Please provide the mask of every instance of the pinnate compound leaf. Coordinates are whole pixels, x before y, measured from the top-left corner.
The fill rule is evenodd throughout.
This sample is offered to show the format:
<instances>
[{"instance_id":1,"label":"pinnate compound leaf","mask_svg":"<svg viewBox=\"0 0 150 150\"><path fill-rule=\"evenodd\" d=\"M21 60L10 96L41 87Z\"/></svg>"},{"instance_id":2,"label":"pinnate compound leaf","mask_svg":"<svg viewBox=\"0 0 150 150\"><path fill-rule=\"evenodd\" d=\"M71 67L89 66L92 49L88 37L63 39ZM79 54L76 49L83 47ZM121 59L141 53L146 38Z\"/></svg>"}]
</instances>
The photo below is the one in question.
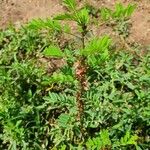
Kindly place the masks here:
<instances>
[{"instance_id":1,"label":"pinnate compound leaf","mask_svg":"<svg viewBox=\"0 0 150 150\"><path fill-rule=\"evenodd\" d=\"M99 149L105 149L106 147L111 145L111 141L109 137L109 133L108 130L102 130L100 133L100 135L98 137L94 138L91 139L90 137L86 143L87 148L90 149L94 150Z\"/></svg>"},{"instance_id":2,"label":"pinnate compound leaf","mask_svg":"<svg viewBox=\"0 0 150 150\"><path fill-rule=\"evenodd\" d=\"M89 13L88 9L84 8L85 9L82 9L78 11L71 13L67 13L58 15L55 17L53 18L56 20L65 20L74 21L78 23L78 24L82 26L83 25L87 25L89 21Z\"/></svg>"},{"instance_id":3,"label":"pinnate compound leaf","mask_svg":"<svg viewBox=\"0 0 150 150\"><path fill-rule=\"evenodd\" d=\"M28 28L31 29L36 30L47 29L51 29L55 31L61 31L62 30L61 25L57 20L53 20L53 19L48 18L46 19L34 19L28 23Z\"/></svg>"},{"instance_id":4,"label":"pinnate compound leaf","mask_svg":"<svg viewBox=\"0 0 150 150\"><path fill-rule=\"evenodd\" d=\"M84 8L85 9L81 9L78 13L76 17L77 18L76 22L77 21L79 25L87 25L89 21L89 13L88 9Z\"/></svg>"},{"instance_id":5,"label":"pinnate compound leaf","mask_svg":"<svg viewBox=\"0 0 150 150\"><path fill-rule=\"evenodd\" d=\"M131 145L129 144L133 145L136 145L137 144L138 136L136 135L131 135L130 131L127 131L124 137L121 138L120 143L122 145L129 145L127 144Z\"/></svg>"},{"instance_id":6,"label":"pinnate compound leaf","mask_svg":"<svg viewBox=\"0 0 150 150\"><path fill-rule=\"evenodd\" d=\"M88 44L84 50L82 50L81 54L82 52L82 54L87 56L93 54L99 54L106 51L107 49L108 51L108 49L111 44L111 40L109 36L104 36L101 38L95 38Z\"/></svg>"}]
</instances>

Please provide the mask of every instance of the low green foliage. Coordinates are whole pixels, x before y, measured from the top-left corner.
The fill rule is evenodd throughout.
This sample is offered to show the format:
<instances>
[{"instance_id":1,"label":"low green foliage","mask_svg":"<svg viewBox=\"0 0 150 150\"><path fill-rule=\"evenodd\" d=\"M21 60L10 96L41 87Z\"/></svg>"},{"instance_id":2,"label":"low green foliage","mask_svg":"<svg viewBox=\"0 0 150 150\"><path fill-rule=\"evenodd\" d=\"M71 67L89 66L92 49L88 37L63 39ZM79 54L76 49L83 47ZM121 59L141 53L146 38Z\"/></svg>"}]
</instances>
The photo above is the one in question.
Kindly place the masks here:
<instances>
[{"instance_id":1,"label":"low green foliage","mask_svg":"<svg viewBox=\"0 0 150 150\"><path fill-rule=\"evenodd\" d=\"M150 69L150 50L146 54L140 57L124 49L115 49L113 45L113 40L107 35L100 37L95 36L90 38L87 35L91 17L87 8L78 9L75 0L64 0L63 3L67 9L67 13L59 15L51 19L47 19L43 20L39 19L30 22L18 30L12 27L0 32L0 149L17 150L65 150L69 149L74 150L82 150L86 149L97 150L103 149L126 150L146 150L150 149ZM81 99L84 105L83 114L78 120L79 108L77 100L77 95L80 81L76 76L76 67L74 63L84 57L86 72L85 76L86 82L86 87L82 92ZM114 21L131 16L135 7L131 4L125 7L117 3L115 11L107 10L107 13L101 12L102 17L109 18L111 16ZM61 25L63 23L59 20L71 20L77 23L79 34L75 34L69 31L65 24ZM64 41L68 39L68 35L73 41L80 40L77 47L69 40L66 44L62 46L59 40L63 37ZM48 64L54 62L59 63L61 59L65 63L59 67L49 69Z\"/></svg>"},{"instance_id":2,"label":"low green foliage","mask_svg":"<svg viewBox=\"0 0 150 150\"><path fill-rule=\"evenodd\" d=\"M136 7L136 5L130 4L127 5L129 6L124 6L120 3L118 3L115 5L115 9L113 10L112 10L108 8L103 8L101 11L101 15L102 19L106 20L113 19L117 20L121 19L119 20L124 19L128 19L130 16L131 18L131 16L134 11Z\"/></svg>"},{"instance_id":3,"label":"low green foliage","mask_svg":"<svg viewBox=\"0 0 150 150\"><path fill-rule=\"evenodd\" d=\"M115 8L116 9L112 10L108 8L102 8L101 11L100 10L102 20L103 20L111 24L115 27L115 29L119 35L121 35L125 38L129 36L129 32L130 24L129 19L133 13L136 8L136 5L134 4L129 4L126 6L124 6L120 3L116 3Z\"/></svg>"}]
</instances>

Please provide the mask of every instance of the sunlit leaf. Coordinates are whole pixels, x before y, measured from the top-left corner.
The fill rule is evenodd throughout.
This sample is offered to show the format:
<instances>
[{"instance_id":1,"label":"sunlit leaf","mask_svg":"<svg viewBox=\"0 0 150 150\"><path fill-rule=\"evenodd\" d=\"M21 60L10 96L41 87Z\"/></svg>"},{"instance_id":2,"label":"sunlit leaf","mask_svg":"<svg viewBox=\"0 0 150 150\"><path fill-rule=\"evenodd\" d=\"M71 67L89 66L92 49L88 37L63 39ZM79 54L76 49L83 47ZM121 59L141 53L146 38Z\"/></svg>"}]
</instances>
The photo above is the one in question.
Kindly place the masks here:
<instances>
[{"instance_id":1,"label":"sunlit leaf","mask_svg":"<svg viewBox=\"0 0 150 150\"><path fill-rule=\"evenodd\" d=\"M43 51L43 55L49 57L63 57L63 53L60 49L59 47L52 45L48 47Z\"/></svg>"}]
</instances>

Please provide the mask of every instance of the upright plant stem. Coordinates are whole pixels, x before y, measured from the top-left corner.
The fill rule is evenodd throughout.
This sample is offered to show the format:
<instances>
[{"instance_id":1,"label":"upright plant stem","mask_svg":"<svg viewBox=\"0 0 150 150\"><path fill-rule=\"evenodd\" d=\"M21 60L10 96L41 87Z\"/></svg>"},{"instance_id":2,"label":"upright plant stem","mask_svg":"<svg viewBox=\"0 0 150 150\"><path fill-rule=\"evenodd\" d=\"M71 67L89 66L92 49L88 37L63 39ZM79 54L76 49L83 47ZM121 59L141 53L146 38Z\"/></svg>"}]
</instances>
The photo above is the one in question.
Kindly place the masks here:
<instances>
[{"instance_id":1,"label":"upright plant stem","mask_svg":"<svg viewBox=\"0 0 150 150\"><path fill-rule=\"evenodd\" d=\"M78 114L77 118L80 122L82 127L83 117L84 107L84 103L82 99L82 95L83 96L85 91L87 87L86 78L86 65L84 56L80 56L77 60L76 64L75 62L76 77L79 83L78 88L77 94L76 97L77 104L78 110ZM82 49L86 48L85 47L85 42L86 28L84 25L82 28L82 40L81 38L82 42Z\"/></svg>"},{"instance_id":2,"label":"upright plant stem","mask_svg":"<svg viewBox=\"0 0 150 150\"><path fill-rule=\"evenodd\" d=\"M86 33L82 32L82 47L84 50L85 46L85 34Z\"/></svg>"}]
</instances>

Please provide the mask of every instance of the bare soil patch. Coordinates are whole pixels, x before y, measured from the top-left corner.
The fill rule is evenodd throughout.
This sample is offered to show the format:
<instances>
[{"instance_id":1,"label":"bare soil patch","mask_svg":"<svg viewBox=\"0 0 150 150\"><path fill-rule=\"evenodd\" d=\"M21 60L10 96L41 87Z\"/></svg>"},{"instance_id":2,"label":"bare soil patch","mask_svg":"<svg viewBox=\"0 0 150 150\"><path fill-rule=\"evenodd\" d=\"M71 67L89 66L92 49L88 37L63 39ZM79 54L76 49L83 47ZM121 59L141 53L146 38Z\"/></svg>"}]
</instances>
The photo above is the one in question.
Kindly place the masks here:
<instances>
[{"instance_id":1,"label":"bare soil patch","mask_svg":"<svg viewBox=\"0 0 150 150\"><path fill-rule=\"evenodd\" d=\"M34 18L44 18L60 13L64 11L63 7L61 5L61 1L59 0L0 0L0 27L5 27L10 23L12 23L18 25L22 23L26 22ZM132 39L141 44L148 45L150 45L150 0L122 0L120 1L126 4L130 2L135 3L136 3L138 7L131 19L132 19L133 27L132 25L131 33ZM97 7L105 6L113 7L116 1L115 0L80 0L79 4L83 1L85 2L85 1Z\"/></svg>"}]
</instances>

